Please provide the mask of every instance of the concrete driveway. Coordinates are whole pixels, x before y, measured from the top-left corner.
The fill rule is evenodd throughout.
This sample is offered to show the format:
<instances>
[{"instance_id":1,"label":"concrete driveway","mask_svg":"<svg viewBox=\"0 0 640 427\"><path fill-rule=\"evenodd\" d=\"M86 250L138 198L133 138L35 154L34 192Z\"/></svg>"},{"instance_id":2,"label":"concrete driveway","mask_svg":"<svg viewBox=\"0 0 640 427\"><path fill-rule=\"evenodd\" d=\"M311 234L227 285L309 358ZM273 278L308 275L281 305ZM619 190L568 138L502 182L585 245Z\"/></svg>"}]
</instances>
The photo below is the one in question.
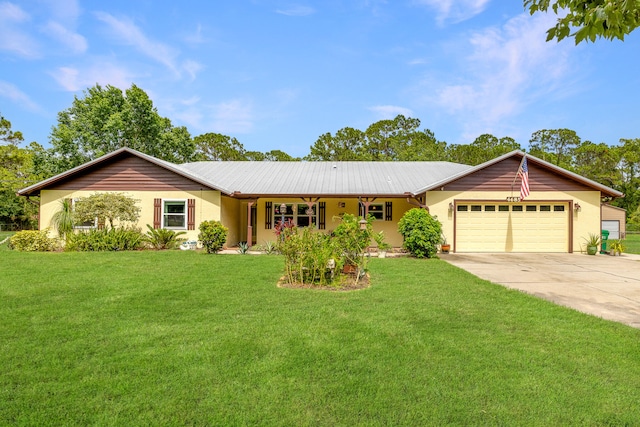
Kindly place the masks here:
<instances>
[{"instance_id":1,"label":"concrete driveway","mask_svg":"<svg viewBox=\"0 0 640 427\"><path fill-rule=\"evenodd\" d=\"M626 324L640 329L640 255L607 256L603 255L590 256L583 254L521 254L457 254L441 255L442 259L479 277L504 286L522 291L592 315Z\"/></svg>"}]
</instances>

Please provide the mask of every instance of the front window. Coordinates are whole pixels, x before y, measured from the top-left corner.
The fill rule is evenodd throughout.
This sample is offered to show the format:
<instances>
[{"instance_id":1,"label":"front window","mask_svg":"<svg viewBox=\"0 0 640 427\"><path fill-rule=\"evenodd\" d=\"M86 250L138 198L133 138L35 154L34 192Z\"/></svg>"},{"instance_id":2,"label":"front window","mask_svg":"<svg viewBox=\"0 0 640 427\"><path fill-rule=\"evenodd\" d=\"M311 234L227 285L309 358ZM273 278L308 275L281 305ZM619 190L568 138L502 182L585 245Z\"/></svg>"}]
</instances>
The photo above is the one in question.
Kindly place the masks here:
<instances>
[{"instance_id":1,"label":"front window","mask_svg":"<svg viewBox=\"0 0 640 427\"><path fill-rule=\"evenodd\" d=\"M286 210L281 212L281 205L274 202L274 223L276 224L281 221L284 213L284 219L292 221L297 227L308 227L310 226L315 227L317 223L316 219L317 217L317 205L313 204L310 208L306 203L292 204L286 204Z\"/></svg>"},{"instance_id":2,"label":"front window","mask_svg":"<svg viewBox=\"0 0 640 427\"><path fill-rule=\"evenodd\" d=\"M169 229L186 229L186 201L182 200L177 201L163 201L163 222L162 227Z\"/></svg>"},{"instance_id":3,"label":"front window","mask_svg":"<svg viewBox=\"0 0 640 427\"><path fill-rule=\"evenodd\" d=\"M370 204L368 208L368 214L373 216L376 220L383 220L384 218L384 205L382 204Z\"/></svg>"},{"instance_id":4,"label":"front window","mask_svg":"<svg viewBox=\"0 0 640 427\"><path fill-rule=\"evenodd\" d=\"M97 228L98 224L98 219L96 216L96 218L82 222L75 223L73 227L75 229L86 230L90 229ZM77 203L79 199L78 198L74 198L73 200L72 198L72 209L75 210L76 203Z\"/></svg>"}]
</instances>

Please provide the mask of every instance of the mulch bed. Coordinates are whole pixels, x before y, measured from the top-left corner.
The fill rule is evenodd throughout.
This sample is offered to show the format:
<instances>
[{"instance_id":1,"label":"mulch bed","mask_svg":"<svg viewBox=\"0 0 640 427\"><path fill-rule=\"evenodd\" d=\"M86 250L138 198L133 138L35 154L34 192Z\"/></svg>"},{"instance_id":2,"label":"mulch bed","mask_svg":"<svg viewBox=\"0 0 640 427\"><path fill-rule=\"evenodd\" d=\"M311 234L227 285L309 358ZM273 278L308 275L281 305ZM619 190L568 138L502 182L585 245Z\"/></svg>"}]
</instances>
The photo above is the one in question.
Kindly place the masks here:
<instances>
[{"instance_id":1,"label":"mulch bed","mask_svg":"<svg viewBox=\"0 0 640 427\"><path fill-rule=\"evenodd\" d=\"M342 274L334 284L326 286L322 286L314 284L296 283L287 283L284 276L278 281L277 286L282 288L301 289L309 289L331 291L351 291L364 289L370 287L370 275L367 273L356 282L356 276L351 274L347 275Z\"/></svg>"}]
</instances>

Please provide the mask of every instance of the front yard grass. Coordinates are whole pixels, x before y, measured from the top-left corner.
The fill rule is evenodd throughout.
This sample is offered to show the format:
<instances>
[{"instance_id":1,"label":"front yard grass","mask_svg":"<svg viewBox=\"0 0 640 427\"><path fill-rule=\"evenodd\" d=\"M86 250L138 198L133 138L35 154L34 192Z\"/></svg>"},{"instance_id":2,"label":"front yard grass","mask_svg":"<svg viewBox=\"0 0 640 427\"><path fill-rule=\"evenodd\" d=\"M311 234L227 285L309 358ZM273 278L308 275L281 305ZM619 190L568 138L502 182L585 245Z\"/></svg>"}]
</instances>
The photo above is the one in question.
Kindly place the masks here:
<instances>
[{"instance_id":1,"label":"front yard grass","mask_svg":"<svg viewBox=\"0 0 640 427\"><path fill-rule=\"evenodd\" d=\"M440 260L372 259L370 288L350 293L276 288L284 264L280 256L206 255L189 251L114 253L18 253L7 250L0 259L0 425L444 425L635 425L640 419L640 330L590 316L481 280Z\"/></svg>"},{"instance_id":2,"label":"front yard grass","mask_svg":"<svg viewBox=\"0 0 640 427\"><path fill-rule=\"evenodd\" d=\"M6 244L9 242L4 240L8 238L14 234L16 233L12 231L0 231L0 251L4 251L8 250L8 245Z\"/></svg>"},{"instance_id":3,"label":"front yard grass","mask_svg":"<svg viewBox=\"0 0 640 427\"><path fill-rule=\"evenodd\" d=\"M623 243L625 247L625 252L635 254L640 254L640 234L627 234L625 239Z\"/></svg>"}]
</instances>

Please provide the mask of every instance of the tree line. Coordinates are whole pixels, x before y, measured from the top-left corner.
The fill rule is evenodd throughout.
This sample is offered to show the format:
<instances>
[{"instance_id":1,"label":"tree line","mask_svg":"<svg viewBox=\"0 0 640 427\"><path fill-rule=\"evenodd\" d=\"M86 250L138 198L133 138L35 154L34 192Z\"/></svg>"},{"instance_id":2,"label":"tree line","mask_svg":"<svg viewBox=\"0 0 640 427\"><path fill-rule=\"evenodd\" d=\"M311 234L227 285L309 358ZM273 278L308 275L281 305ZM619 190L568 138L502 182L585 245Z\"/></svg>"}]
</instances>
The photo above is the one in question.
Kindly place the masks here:
<instances>
[{"instance_id":1,"label":"tree line","mask_svg":"<svg viewBox=\"0 0 640 427\"><path fill-rule=\"evenodd\" d=\"M21 132L12 130L10 122L0 115L0 224L9 223L21 228L33 225L38 203L15 195L17 190L126 146L161 159L176 163L199 161L444 161L476 165L518 149L625 193L625 197L614 201L616 205L626 209L631 223L640 225L640 138L622 139L615 146L583 140L571 129L547 129L533 132L526 150L510 136L500 137L489 134L480 135L471 144L448 144L437 139L431 130L420 128L421 120L400 115L392 119L378 121L363 130L347 127L320 135L303 158L294 157L280 150L264 152L247 150L236 138L212 132L192 137L185 126L173 126L169 119L160 116L147 94L135 84L125 91L112 86L97 85L84 91L82 97L75 96L71 106L58 114L58 120L49 137L50 149L35 142L25 146Z\"/></svg>"}]
</instances>

